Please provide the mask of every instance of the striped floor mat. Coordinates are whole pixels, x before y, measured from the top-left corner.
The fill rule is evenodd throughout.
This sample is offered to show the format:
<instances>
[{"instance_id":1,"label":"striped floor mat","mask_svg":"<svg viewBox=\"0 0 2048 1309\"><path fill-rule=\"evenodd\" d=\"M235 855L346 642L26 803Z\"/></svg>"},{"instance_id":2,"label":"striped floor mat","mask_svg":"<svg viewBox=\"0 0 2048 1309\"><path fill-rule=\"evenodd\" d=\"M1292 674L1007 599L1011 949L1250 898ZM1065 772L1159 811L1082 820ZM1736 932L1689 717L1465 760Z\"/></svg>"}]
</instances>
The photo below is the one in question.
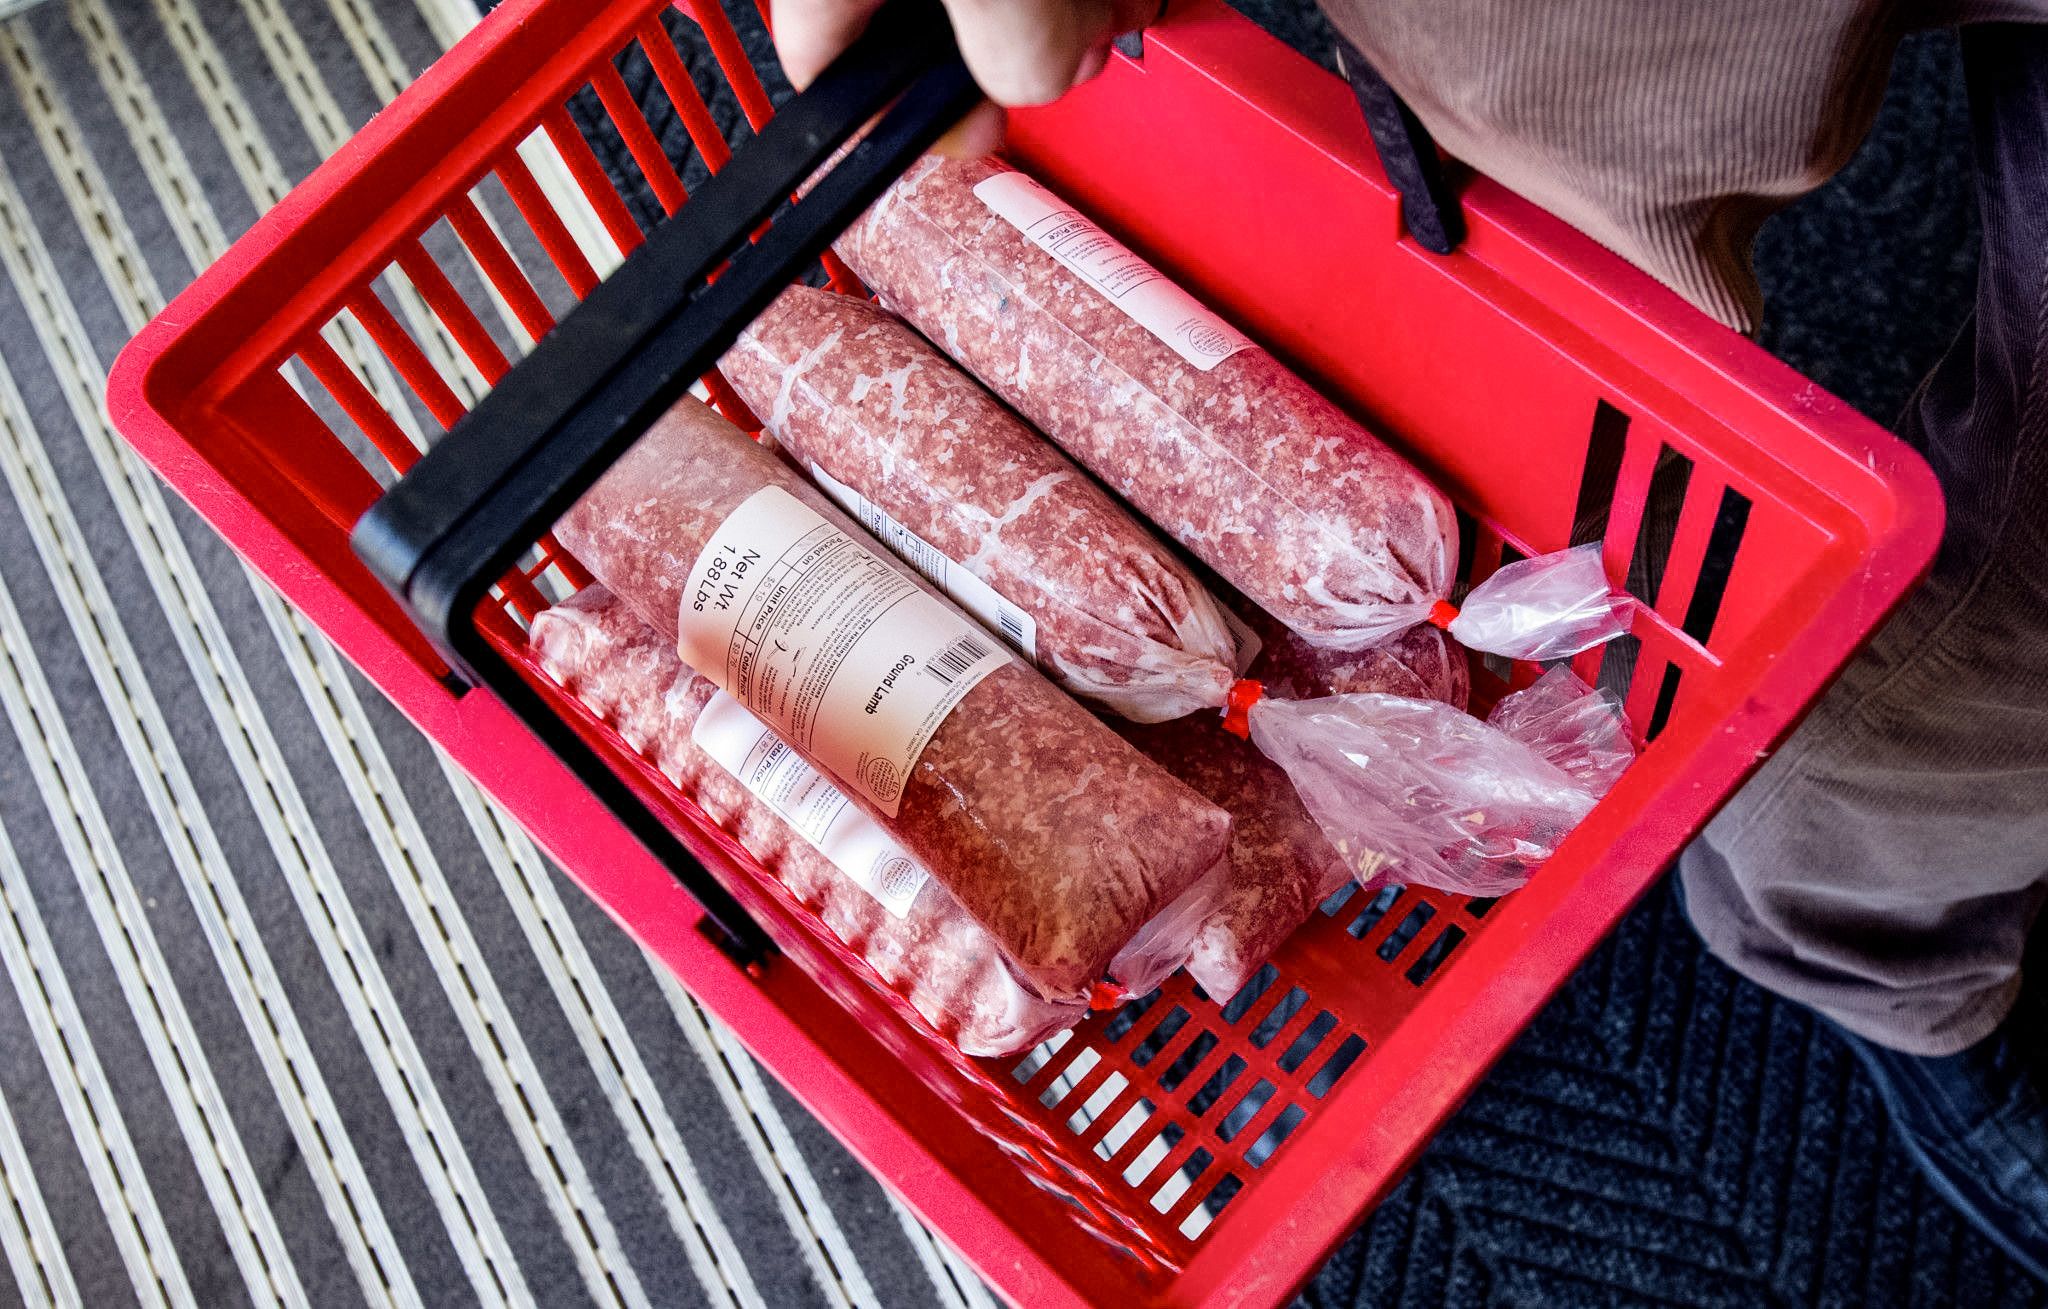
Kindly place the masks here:
<instances>
[{"instance_id":1,"label":"striped floor mat","mask_svg":"<svg viewBox=\"0 0 2048 1309\"><path fill-rule=\"evenodd\" d=\"M0 1180L0 1302L206 1304L986 1305L986 1291L536 852L535 848L145 470L106 424L102 379L125 338L476 19L464 0L54 0L0 23L0 819Z\"/></svg>"}]
</instances>

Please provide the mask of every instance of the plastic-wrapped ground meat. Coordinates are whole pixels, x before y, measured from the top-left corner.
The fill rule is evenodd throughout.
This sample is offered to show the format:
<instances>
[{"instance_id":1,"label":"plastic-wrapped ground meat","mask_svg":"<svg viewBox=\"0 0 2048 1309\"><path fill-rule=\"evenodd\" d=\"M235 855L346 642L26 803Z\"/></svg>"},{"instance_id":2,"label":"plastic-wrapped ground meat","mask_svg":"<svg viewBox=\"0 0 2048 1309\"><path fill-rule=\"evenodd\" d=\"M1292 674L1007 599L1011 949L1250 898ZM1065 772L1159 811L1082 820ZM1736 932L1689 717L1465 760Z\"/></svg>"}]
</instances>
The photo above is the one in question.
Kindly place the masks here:
<instances>
[{"instance_id":1,"label":"plastic-wrapped ground meat","mask_svg":"<svg viewBox=\"0 0 2048 1309\"><path fill-rule=\"evenodd\" d=\"M1221 731L1212 716L1200 715L1172 723L1118 726L1121 735L1233 816L1232 874L1197 933L1185 967L1210 996L1226 1001L1353 874L1303 804L1287 774L1250 743ZM1289 698L1307 699L1363 691L1435 700L1463 707L1470 686L1465 655L1433 628L1417 629L1378 649L1360 652L1319 651L1235 597L1223 597L1267 642L1249 674Z\"/></svg>"},{"instance_id":2,"label":"plastic-wrapped ground meat","mask_svg":"<svg viewBox=\"0 0 2048 1309\"><path fill-rule=\"evenodd\" d=\"M1264 609L1318 645L1363 649L1423 620L1448 589L1457 552L1451 504L1426 478L1294 374L1023 175L994 162L927 159L912 168L840 241L837 251L877 294L1083 465Z\"/></svg>"},{"instance_id":3,"label":"plastic-wrapped ground meat","mask_svg":"<svg viewBox=\"0 0 2048 1309\"><path fill-rule=\"evenodd\" d=\"M1140 755L1034 671L989 649L986 635L916 579L864 546L860 529L773 455L702 405L688 399L657 423L558 524L558 539L698 669L752 710L878 817L988 931L1027 984L1051 1001L1082 998L1130 936L1227 853L1230 818Z\"/></svg>"},{"instance_id":4,"label":"plastic-wrapped ground meat","mask_svg":"<svg viewBox=\"0 0 2048 1309\"><path fill-rule=\"evenodd\" d=\"M898 914L845 873L692 739L693 729L718 690L682 663L666 640L601 587L593 586L534 620L531 645L543 670L576 696L734 836L845 942L865 956L886 985L902 994L940 1032L970 1055L1002 1055L1028 1048L1084 1016L1085 1005L1048 1003L1019 984L983 930L940 885L928 878L908 892ZM843 815L835 822L859 822L858 816Z\"/></svg>"},{"instance_id":5,"label":"plastic-wrapped ground meat","mask_svg":"<svg viewBox=\"0 0 2048 1309\"><path fill-rule=\"evenodd\" d=\"M1086 475L900 320L865 300L799 286L786 291L748 330L722 363L722 372L786 451L886 544L1034 660L1055 683L1137 721L1161 721L1222 704L1235 674L1233 637L1215 601L1184 565Z\"/></svg>"}]
</instances>

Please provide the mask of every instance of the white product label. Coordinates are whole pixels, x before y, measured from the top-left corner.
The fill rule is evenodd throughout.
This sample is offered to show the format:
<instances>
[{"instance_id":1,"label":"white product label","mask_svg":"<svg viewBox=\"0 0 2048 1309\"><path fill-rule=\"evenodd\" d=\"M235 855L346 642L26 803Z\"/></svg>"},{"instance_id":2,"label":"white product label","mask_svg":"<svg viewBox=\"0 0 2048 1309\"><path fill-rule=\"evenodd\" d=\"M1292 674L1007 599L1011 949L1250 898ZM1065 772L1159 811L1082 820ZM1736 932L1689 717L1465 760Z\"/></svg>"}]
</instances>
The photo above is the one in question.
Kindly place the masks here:
<instances>
[{"instance_id":1,"label":"white product label","mask_svg":"<svg viewBox=\"0 0 2048 1309\"><path fill-rule=\"evenodd\" d=\"M792 827L807 842L899 919L904 916L930 875L888 832L739 702L721 691L704 706L692 730L692 740Z\"/></svg>"},{"instance_id":2,"label":"white product label","mask_svg":"<svg viewBox=\"0 0 2048 1309\"><path fill-rule=\"evenodd\" d=\"M894 816L910 769L942 721L972 688L1011 658L994 639L923 589L905 573L779 487L766 487L749 497L720 525L694 564L679 607L679 654L843 783Z\"/></svg>"},{"instance_id":3,"label":"white product label","mask_svg":"<svg viewBox=\"0 0 2048 1309\"><path fill-rule=\"evenodd\" d=\"M1233 669L1239 677L1244 676L1263 649L1263 641L1242 619L1227 606L1219 603L1217 607L1230 632L1233 644Z\"/></svg>"},{"instance_id":4,"label":"white product label","mask_svg":"<svg viewBox=\"0 0 2048 1309\"><path fill-rule=\"evenodd\" d=\"M1195 367L1206 371L1254 343L1070 206L1024 174L1004 171L976 185L975 194L989 207Z\"/></svg>"},{"instance_id":5,"label":"white product label","mask_svg":"<svg viewBox=\"0 0 2048 1309\"><path fill-rule=\"evenodd\" d=\"M814 461L809 468L820 488L897 555L946 593L951 599L1035 663L1037 659L1035 620L976 576L849 486L836 480Z\"/></svg>"}]
</instances>

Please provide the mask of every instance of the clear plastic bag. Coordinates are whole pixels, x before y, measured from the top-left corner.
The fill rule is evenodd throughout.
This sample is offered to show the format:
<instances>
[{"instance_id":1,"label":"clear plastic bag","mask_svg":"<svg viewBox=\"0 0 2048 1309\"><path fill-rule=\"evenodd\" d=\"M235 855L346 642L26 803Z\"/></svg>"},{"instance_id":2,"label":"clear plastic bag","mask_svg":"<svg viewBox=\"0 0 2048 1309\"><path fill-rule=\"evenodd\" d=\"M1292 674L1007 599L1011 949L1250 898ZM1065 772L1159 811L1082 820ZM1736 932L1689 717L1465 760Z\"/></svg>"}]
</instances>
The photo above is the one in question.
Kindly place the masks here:
<instances>
[{"instance_id":1,"label":"clear plastic bag","mask_svg":"<svg viewBox=\"0 0 2048 1309\"><path fill-rule=\"evenodd\" d=\"M1606 793L1635 758L1635 749L1619 700L1609 692L1593 690L1567 668L1557 666L1526 689L1500 699L1486 721L1529 747L1599 797Z\"/></svg>"},{"instance_id":2,"label":"clear plastic bag","mask_svg":"<svg viewBox=\"0 0 2048 1309\"><path fill-rule=\"evenodd\" d=\"M1393 880L1472 895L1499 895L1520 886L1594 806L1615 773L1613 748L1628 743L1625 728L1613 729L1599 722L1599 714L1619 719L1612 703L1579 684L1575 699L1563 683L1552 683L1542 695L1509 712L1509 727L1482 721L1442 703L1378 694L1354 694L1309 701L1258 701L1248 708L1249 739L1288 773L1304 805L1358 881Z\"/></svg>"},{"instance_id":3,"label":"clear plastic bag","mask_svg":"<svg viewBox=\"0 0 2048 1309\"><path fill-rule=\"evenodd\" d=\"M1425 475L1287 367L1153 272L1145 284L1178 307L1162 321L1138 305L1147 297L1115 298L1043 239L1043 230L1087 233L1082 250L1144 269L1106 233L1088 231L1087 217L1003 162L933 158L911 167L834 248L875 294L1080 464L1204 563L1305 639L1328 650L1375 648L1422 622L1438 622L1469 647L1518 659L1550 659L1578 652L1625 629L1627 599L1610 595L1596 550L1541 556L1511 565L1474 591L1461 614L1448 599L1457 569L1457 527L1451 502ZM1198 359L1184 350L1190 321L1224 354Z\"/></svg>"},{"instance_id":4,"label":"clear plastic bag","mask_svg":"<svg viewBox=\"0 0 2048 1309\"><path fill-rule=\"evenodd\" d=\"M1230 895L1236 871L1231 857L1227 854L1207 873L1146 924L1116 956L1109 970L1113 1000L1146 995L1189 961L1198 937L1216 916Z\"/></svg>"},{"instance_id":5,"label":"clear plastic bag","mask_svg":"<svg viewBox=\"0 0 2048 1309\"><path fill-rule=\"evenodd\" d=\"M692 731L717 689L679 660L670 644L601 586L593 586L538 615L531 630L532 654L545 673L582 702L754 854L767 869L816 912L825 926L866 959L882 984L898 993L966 1055L1005 1055L1029 1048L1085 1016L1084 1004L1047 1002L1034 994L1014 975L991 937L936 880L927 880L900 913L889 909L698 744Z\"/></svg>"},{"instance_id":6,"label":"clear plastic bag","mask_svg":"<svg viewBox=\"0 0 2048 1309\"><path fill-rule=\"evenodd\" d=\"M1546 661L1569 657L1626 633L1632 600L1609 585L1598 543L1518 560L1503 567L1472 589L1461 607L1442 601L1396 607L1399 616L1411 624L1427 621L1441 627L1468 648L1517 660Z\"/></svg>"}]
</instances>

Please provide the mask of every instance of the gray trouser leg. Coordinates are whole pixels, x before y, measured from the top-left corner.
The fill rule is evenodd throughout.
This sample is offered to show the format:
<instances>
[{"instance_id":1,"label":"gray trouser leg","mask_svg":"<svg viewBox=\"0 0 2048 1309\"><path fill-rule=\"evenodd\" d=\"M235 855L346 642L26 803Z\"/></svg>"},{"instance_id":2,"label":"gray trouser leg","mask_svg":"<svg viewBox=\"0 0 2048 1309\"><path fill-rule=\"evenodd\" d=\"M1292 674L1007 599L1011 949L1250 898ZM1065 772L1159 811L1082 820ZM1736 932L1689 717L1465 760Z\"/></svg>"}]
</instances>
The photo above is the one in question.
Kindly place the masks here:
<instances>
[{"instance_id":1,"label":"gray trouser leg","mask_svg":"<svg viewBox=\"0 0 2048 1309\"><path fill-rule=\"evenodd\" d=\"M1877 1042L1915 1054L1951 1054L1990 1033L2016 998L2026 937L2048 890L2048 423L2048 26L1980 25L1962 32L1985 251L1973 319L1911 404L1902 432L1930 458L1948 497L1949 529L1933 574L1806 722L1680 860L1689 911L1712 950L1741 973Z\"/></svg>"}]
</instances>

